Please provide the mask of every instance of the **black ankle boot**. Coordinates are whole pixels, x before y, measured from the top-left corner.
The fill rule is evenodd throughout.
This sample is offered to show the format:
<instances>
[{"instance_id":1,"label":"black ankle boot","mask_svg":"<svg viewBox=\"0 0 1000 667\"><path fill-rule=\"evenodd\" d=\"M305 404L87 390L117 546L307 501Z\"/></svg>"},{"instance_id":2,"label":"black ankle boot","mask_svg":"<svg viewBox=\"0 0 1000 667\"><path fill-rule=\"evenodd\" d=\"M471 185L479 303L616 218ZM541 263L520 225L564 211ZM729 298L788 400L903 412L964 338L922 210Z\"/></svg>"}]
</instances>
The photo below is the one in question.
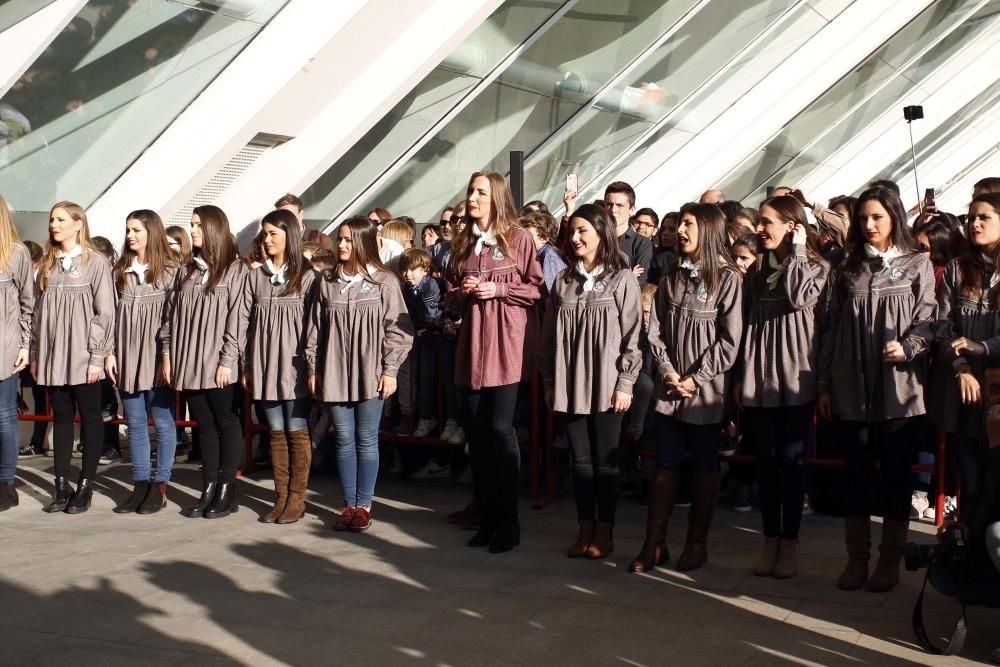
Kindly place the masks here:
<instances>
[{"instance_id":1,"label":"black ankle boot","mask_svg":"<svg viewBox=\"0 0 1000 667\"><path fill-rule=\"evenodd\" d=\"M220 486L217 494L209 509L205 511L204 515L206 519L221 518L227 516L232 513L236 513L238 506L236 495L235 481L223 481Z\"/></svg>"},{"instance_id":2,"label":"black ankle boot","mask_svg":"<svg viewBox=\"0 0 1000 667\"><path fill-rule=\"evenodd\" d=\"M73 494L73 490L66 477L56 477L54 481L54 489L52 502L43 510L49 513L61 512L65 511Z\"/></svg>"},{"instance_id":3,"label":"black ankle boot","mask_svg":"<svg viewBox=\"0 0 1000 667\"><path fill-rule=\"evenodd\" d=\"M146 515L156 513L165 508L167 503L166 498L166 483L153 481L150 485L149 491L146 497L137 511L137 514Z\"/></svg>"},{"instance_id":4,"label":"black ankle boot","mask_svg":"<svg viewBox=\"0 0 1000 667\"><path fill-rule=\"evenodd\" d=\"M489 544L489 552L496 554L510 551L520 543L520 526L515 514L513 517L505 517L499 523L496 531L492 539Z\"/></svg>"},{"instance_id":5,"label":"black ankle boot","mask_svg":"<svg viewBox=\"0 0 1000 667\"><path fill-rule=\"evenodd\" d=\"M77 489L65 510L66 514L80 514L89 510L91 504L93 491L91 478L81 477L78 483Z\"/></svg>"},{"instance_id":6,"label":"black ankle boot","mask_svg":"<svg viewBox=\"0 0 1000 667\"><path fill-rule=\"evenodd\" d=\"M203 489L202 493L197 505L183 510L182 513L185 517L192 518L200 518L204 516L205 512L211 505L216 495L219 484L216 480L206 484Z\"/></svg>"},{"instance_id":7,"label":"black ankle boot","mask_svg":"<svg viewBox=\"0 0 1000 667\"><path fill-rule=\"evenodd\" d=\"M0 511L5 511L19 504L19 500L14 481L9 483L0 483Z\"/></svg>"},{"instance_id":8,"label":"black ankle boot","mask_svg":"<svg viewBox=\"0 0 1000 667\"><path fill-rule=\"evenodd\" d=\"M483 512L480 525L476 533L468 542L468 546L474 548L483 547L489 545L497 530L497 515L495 511L490 508Z\"/></svg>"},{"instance_id":9,"label":"black ankle boot","mask_svg":"<svg viewBox=\"0 0 1000 667\"><path fill-rule=\"evenodd\" d=\"M121 514L134 512L138 509L145 499L150 489L150 484L149 480L138 480L134 482L134 486L130 496L124 503L114 508L113 512Z\"/></svg>"}]
</instances>

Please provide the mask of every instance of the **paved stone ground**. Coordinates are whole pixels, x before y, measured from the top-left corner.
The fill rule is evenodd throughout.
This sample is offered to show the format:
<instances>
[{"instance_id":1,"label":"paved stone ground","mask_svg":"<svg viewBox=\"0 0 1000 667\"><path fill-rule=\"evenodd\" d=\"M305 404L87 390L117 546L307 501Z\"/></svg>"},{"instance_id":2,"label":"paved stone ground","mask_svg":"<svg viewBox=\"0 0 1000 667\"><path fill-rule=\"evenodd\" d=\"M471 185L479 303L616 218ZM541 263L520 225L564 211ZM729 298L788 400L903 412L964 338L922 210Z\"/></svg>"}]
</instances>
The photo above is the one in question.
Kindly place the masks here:
<instances>
[{"instance_id":1,"label":"paved stone ground","mask_svg":"<svg viewBox=\"0 0 1000 667\"><path fill-rule=\"evenodd\" d=\"M110 509L127 495L128 465L116 465L103 470L92 511L80 516L42 514L50 490L50 459L35 459L19 471L20 507L0 515L0 665L402 665L421 666L498 665L836 664L851 665L956 664L989 660L990 649L1000 645L1000 610L970 609L970 637L962 658L933 658L916 648L908 621L921 578L905 572L904 582L893 594L839 592L833 582L843 563L840 520L824 517L805 517L800 576L787 582L750 575L760 542L758 513L736 514L720 506L712 533L710 565L688 576L666 567L643 577L625 569L641 543L644 509L628 500L623 501L614 555L603 562L568 560L562 553L575 534L575 516L568 498L542 511L522 506L523 545L510 554L496 555L463 546L470 534L448 525L443 516L464 503L469 488L447 482L404 482L390 478L380 481L372 531L358 535L332 532L339 486L333 477L312 480L307 518L289 527L256 523L271 496L266 474L243 479L240 513L223 520L185 519L177 506L195 501L199 474L194 466L178 464L167 510L151 517L114 515ZM930 630L946 630L957 612L951 602L934 594L928 610ZM670 550L678 555L687 512L678 510L671 525ZM932 528L926 524L915 529L914 537L929 542Z\"/></svg>"}]
</instances>

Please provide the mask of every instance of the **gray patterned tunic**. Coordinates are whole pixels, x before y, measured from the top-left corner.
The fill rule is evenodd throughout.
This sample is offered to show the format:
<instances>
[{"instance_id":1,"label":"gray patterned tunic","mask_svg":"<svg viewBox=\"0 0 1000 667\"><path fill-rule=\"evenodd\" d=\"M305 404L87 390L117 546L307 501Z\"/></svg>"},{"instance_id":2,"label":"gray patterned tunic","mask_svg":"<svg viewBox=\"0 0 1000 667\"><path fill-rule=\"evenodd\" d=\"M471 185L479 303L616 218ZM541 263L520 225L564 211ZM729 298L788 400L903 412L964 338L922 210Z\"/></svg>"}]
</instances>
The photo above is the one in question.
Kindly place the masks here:
<instances>
[{"instance_id":1,"label":"gray patterned tunic","mask_svg":"<svg viewBox=\"0 0 1000 667\"><path fill-rule=\"evenodd\" d=\"M922 254L911 253L885 263L880 259L865 259L858 274L850 274L841 266L832 282L829 310L829 325L824 332L820 356L819 393L831 393L833 413L844 421L879 422L924 414L924 385L926 373L926 354L933 340L936 307L933 269L930 260ZM887 365L882 358L885 343L898 340L902 344L907 361Z\"/></svg>"},{"instance_id":2,"label":"gray patterned tunic","mask_svg":"<svg viewBox=\"0 0 1000 667\"><path fill-rule=\"evenodd\" d=\"M167 313L161 337L162 346L171 356L173 386L178 390L216 389L215 376L220 365L232 370L230 382L238 380L238 350L242 349L242 343L245 332L238 330L237 301L240 293L239 289L247 269L241 260L232 262L212 292L206 292L202 282L203 272L195 266L192 276L185 280L190 265L181 267L168 298ZM225 354L223 348L227 336L236 342Z\"/></svg>"},{"instance_id":3,"label":"gray patterned tunic","mask_svg":"<svg viewBox=\"0 0 1000 667\"><path fill-rule=\"evenodd\" d=\"M34 286L30 256L26 248L19 243L13 243L8 268L0 271L0 305L2 312L0 335L0 369L6 369L7 373L14 367L17 356L21 349L30 350L34 305Z\"/></svg>"},{"instance_id":4,"label":"gray patterned tunic","mask_svg":"<svg viewBox=\"0 0 1000 667\"><path fill-rule=\"evenodd\" d=\"M160 340L166 311L167 295L175 280L177 267L166 267L162 276L154 283L144 282L140 285L134 272L126 272L124 289L120 292L117 307L115 345L119 377L118 386L123 392L132 393L151 389L156 382L162 351Z\"/></svg>"},{"instance_id":5,"label":"gray patterned tunic","mask_svg":"<svg viewBox=\"0 0 1000 667\"><path fill-rule=\"evenodd\" d=\"M351 403L367 400L376 396L381 375L395 377L413 345L414 329L405 304L399 280L390 273L378 271L370 279L366 278L346 289L344 283L318 278L314 283L306 329L305 357L309 373L316 375L316 398L324 402Z\"/></svg>"},{"instance_id":6,"label":"gray patterned tunic","mask_svg":"<svg viewBox=\"0 0 1000 667\"><path fill-rule=\"evenodd\" d=\"M693 277L689 271L678 266L667 273L659 285L649 323L649 348L657 368L656 410L682 422L697 425L720 423L724 416L729 386L730 371L738 358L742 331L742 278L735 269L726 268L712 293L708 293L699 277ZM692 376L698 392L691 398L670 398L664 392L663 379L667 373L675 373L683 378Z\"/></svg>"},{"instance_id":7,"label":"gray patterned tunic","mask_svg":"<svg viewBox=\"0 0 1000 667\"><path fill-rule=\"evenodd\" d=\"M113 353L114 294L109 263L104 256L94 250L85 250L86 266L83 255L72 258L69 270L64 270L58 260L49 272L44 291L40 291L36 281L33 357L37 365L36 381L41 385L50 386L80 385L87 383L87 366L95 366L103 370L105 358Z\"/></svg>"},{"instance_id":8,"label":"gray patterned tunic","mask_svg":"<svg viewBox=\"0 0 1000 667\"><path fill-rule=\"evenodd\" d=\"M238 330L247 332L245 350L245 372L250 384L253 400L284 401L308 397L307 370L304 353L304 327L307 313L306 298L310 293L317 274L306 267L298 294L284 295L286 284L276 285L271 282L272 275L265 264L247 273L243 283L238 306ZM225 356L233 356L231 349Z\"/></svg>"},{"instance_id":9,"label":"gray patterned tunic","mask_svg":"<svg viewBox=\"0 0 1000 667\"><path fill-rule=\"evenodd\" d=\"M783 274L772 289L766 279L775 271L768 267L748 277L744 288L747 305L742 358L742 388L741 401L744 406L766 408L801 405L815 400L818 365L819 340L816 322L816 307L824 290L830 269L828 263L822 260L815 262L809 260L804 246L796 244Z\"/></svg>"},{"instance_id":10,"label":"gray patterned tunic","mask_svg":"<svg viewBox=\"0 0 1000 667\"><path fill-rule=\"evenodd\" d=\"M630 270L624 269L608 277L600 276L591 291L583 291L584 278L572 267L559 273L554 281L546 310L542 346L538 354L545 389L554 391L554 411L575 414L601 413L610 410L613 392L618 391L630 395L642 365L642 356L638 346L642 312L638 282Z\"/></svg>"}]
</instances>

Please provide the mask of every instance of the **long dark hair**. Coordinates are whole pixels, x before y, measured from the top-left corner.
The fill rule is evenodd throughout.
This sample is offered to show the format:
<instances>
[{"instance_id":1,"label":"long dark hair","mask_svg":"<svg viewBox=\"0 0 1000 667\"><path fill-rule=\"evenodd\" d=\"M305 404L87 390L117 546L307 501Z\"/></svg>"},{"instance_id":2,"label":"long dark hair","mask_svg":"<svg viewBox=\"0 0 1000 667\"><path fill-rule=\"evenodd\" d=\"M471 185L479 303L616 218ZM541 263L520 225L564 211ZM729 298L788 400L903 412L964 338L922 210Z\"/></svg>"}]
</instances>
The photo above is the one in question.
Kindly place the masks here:
<instances>
[{"instance_id":1,"label":"long dark hair","mask_svg":"<svg viewBox=\"0 0 1000 667\"><path fill-rule=\"evenodd\" d=\"M722 210L716 204L687 203L680 210L679 225L685 215L689 214L694 217L698 226L698 248L701 282L710 294L720 285L724 271L729 270L738 272L738 268L732 260L726 235L726 219ZM674 276L683 270L679 267L681 262L677 262L672 270Z\"/></svg>"},{"instance_id":2,"label":"long dark hair","mask_svg":"<svg viewBox=\"0 0 1000 667\"><path fill-rule=\"evenodd\" d=\"M168 248L177 261L179 265L187 264L190 260L192 249L191 241L188 233L183 227L176 225L166 227L165 232L167 237L177 242L181 246L177 252L169 248L169 241Z\"/></svg>"},{"instance_id":3,"label":"long dark hair","mask_svg":"<svg viewBox=\"0 0 1000 667\"><path fill-rule=\"evenodd\" d=\"M906 223L905 209L897 193L886 187L872 187L861 194L855 205L847 242L849 253L844 262L844 270L849 273L858 274L867 257L865 250L867 239L864 232L862 215L865 202L876 201L889 213L892 225L890 234L891 244L903 253L912 253L916 249L911 232Z\"/></svg>"},{"instance_id":4,"label":"long dark hair","mask_svg":"<svg viewBox=\"0 0 1000 667\"><path fill-rule=\"evenodd\" d=\"M204 292L212 292L221 280L231 264L239 259L238 249L234 238L230 230L228 218L222 209L213 205L203 205L194 208L192 214L198 216L201 225L202 245L200 249L194 248L191 262L184 278L185 282L193 275L197 267L193 261L193 257L198 256L208 265L209 277Z\"/></svg>"},{"instance_id":5,"label":"long dark hair","mask_svg":"<svg viewBox=\"0 0 1000 667\"><path fill-rule=\"evenodd\" d=\"M131 212L126 218L126 224L133 219L141 223L147 233L147 242L145 255L147 268L145 280L151 284L161 280L166 268L176 268L179 264L174 253L170 250L168 239L160 217L157 213L151 210L142 209ZM113 275L118 291L123 292L125 288L127 270L137 257L137 253L129 247L126 239L123 244L120 256L114 267Z\"/></svg>"},{"instance_id":6,"label":"long dark hair","mask_svg":"<svg viewBox=\"0 0 1000 667\"><path fill-rule=\"evenodd\" d=\"M271 225L285 232L286 236L286 243L284 256L287 280L282 296L300 293L302 281L306 268L306 264L302 252L302 229L297 217L291 212L285 209L277 209L265 215L261 222L261 230L266 225Z\"/></svg>"},{"instance_id":7,"label":"long dark hair","mask_svg":"<svg viewBox=\"0 0 1000 667\"><path fill-rule=\"evenodd\" d=\"M490 184L490 194L491 204L489 226L496 238L497 245L506 257L510 257L509 240L511 230L517 228L518 212L508 183L504 176L496 172L476 172L470 177L466 192L466 200L471 193L473 182L479 177L486 177ZM451 271L454 276L461 276L465 265L476 243L472 228L475 223L469 216L466 209L464 216L466 225L462 232L455 235L452 241Z\"/></svg>"},{"instance_id":8,"label":"long dark hair","mask_svg":"<svg viewBox=\"0 0 1000 667\"><path fill-rule=\"evenodd\" d=\"M945 220L929 219L914 227L913 232L914 238L918 234L923 234L927 237L930 247L930 260L935 267L944 267L953 257L959 255L960 249L956 243L955 233Z\"/></svg>"},{"instance_id":9,"label":"long dark hair","mask_svg":"<svg viewBox=\"0 0 1000 667\"><path fill-rule=\"evenodd\" d=\"M340 230L345 227L351 231L353 254L349 261L354 261L356 270L371 278L368 267L373 266L377 269L385 272L394 275L382 262L379 255L377 236L377 226L366 217L356 216L343 221L336 229L334 236L336 247L339 247ZM323 271L324 278L330 281L336 281L345 263L339 259L334 266L329 269Z\"/></svg>"},{"instance_id":10,"label":"long dark hair","mask_svg":"<svg viewBox=\"0 0 1000 667\"><path fill-rule=\"evenodd\" d=\"M985 268L982 256L985 249L970 242L972 237L971 228L974 221L971 210L976 203L984 203L992 207L1000 215L1000 193L984 193L975 196L970 204L969 216L966 223L967 227L967 236L970 240L965 251L958 259L958 266L960 274L960 290L967 297L974 298L981 293L985 276ZM990 289L989 301L993 309L1000 309L1000 289ZM996 253L993 269L994 273L1000 272L1000 253Z\"/></svg>"},{"instance_id":11,"label":"long dark hair","mask_svg":"<svg viewBox=\"0 0 1000 667\"><path fill-rule=\"evenodd\" d=\"M594 229L600 239L600 243L595 260L597 264L603 266L602 276L611 276L621 270L629 269L628 260L619 247L616 233L616 223L607 212L605 208L592 204L584 204L576 209L570 217L570 229L574 218L580 218L588 222ZM564 280L568 283L574 279L574 271L565 271Z\"/></svg>"}]
</instances>

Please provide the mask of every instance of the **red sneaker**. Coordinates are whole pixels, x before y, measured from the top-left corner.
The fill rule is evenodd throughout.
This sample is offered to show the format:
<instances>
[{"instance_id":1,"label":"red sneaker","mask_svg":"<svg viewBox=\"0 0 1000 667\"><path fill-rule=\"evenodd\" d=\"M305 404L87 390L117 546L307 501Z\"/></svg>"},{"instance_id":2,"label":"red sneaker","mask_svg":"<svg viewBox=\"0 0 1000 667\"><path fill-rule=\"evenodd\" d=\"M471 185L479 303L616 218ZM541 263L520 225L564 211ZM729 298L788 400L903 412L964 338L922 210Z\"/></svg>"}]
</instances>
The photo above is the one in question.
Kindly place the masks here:
<instances>
[{"instance_id":1,"label":"red sneaker","mask_svg":"<svg viewBox=\"0 0 1000 667\"><path fill-rule=\"evenodd\" d=\"M344 507L341 511L339 520L335 523L334 528L335 531L345 531L351 529L353 518L357 508L349 507Z\"/></svg>"},{"instance_id":2,"label":"red sneaker","mask_svg":"<svg viewBox=\"0 0 1000 667\"><path fill-rule=\"evenodd\" d=\"M370 511L362 507L354 508L353 516L350 522L349 529L353 532L359 532L367 530L371 525L372 521L370 517Z\"/></svg>"}]
</instances>

